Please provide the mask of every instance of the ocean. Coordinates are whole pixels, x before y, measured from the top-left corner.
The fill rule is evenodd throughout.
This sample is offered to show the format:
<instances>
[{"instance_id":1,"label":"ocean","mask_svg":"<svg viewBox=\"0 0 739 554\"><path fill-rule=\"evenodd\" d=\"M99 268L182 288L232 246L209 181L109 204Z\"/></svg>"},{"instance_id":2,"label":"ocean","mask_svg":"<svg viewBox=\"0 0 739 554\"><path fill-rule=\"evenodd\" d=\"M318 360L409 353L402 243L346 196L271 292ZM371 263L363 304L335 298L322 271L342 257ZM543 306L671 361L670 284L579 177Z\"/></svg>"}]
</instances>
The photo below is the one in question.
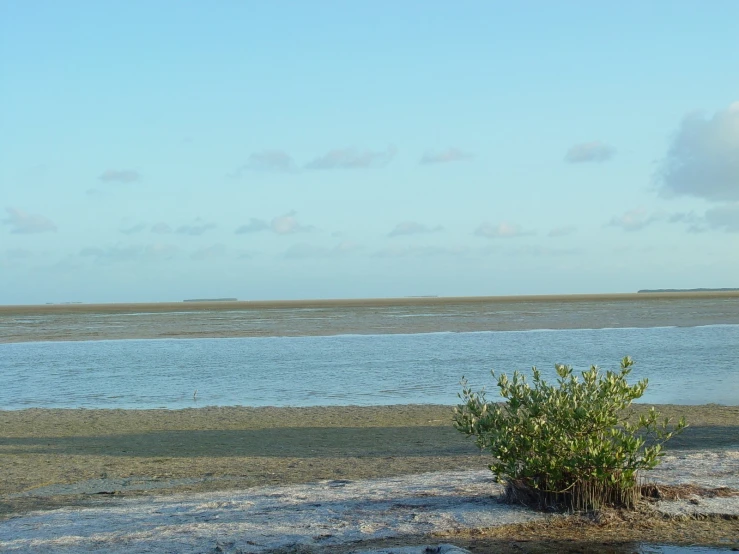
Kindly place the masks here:
<instances>
[{"instance_id":1,"label":"ocean","mask_svg":"<svg viewBox=\"0 0 739 554\"><path fill-rule=\"evenodd\" d=\"M491 372L529 371L534 364L553 381L555 363L571 364L578 371L595 364L605 370L618 368L619 360L629 354L636 362L629 381L650 380L642 403L739 405L739 298L570 302L419 302L406 305L369 305L309 307L262 307L248 310L222 309L184 311L102 311L50 313L28 311L0 313L0 376L0 409L67 408L175 409L208 406L304 406L331 405L455 404L463 375L476 388L486 387L492 400L497 397Z\"/></svg>"}]
</instances>

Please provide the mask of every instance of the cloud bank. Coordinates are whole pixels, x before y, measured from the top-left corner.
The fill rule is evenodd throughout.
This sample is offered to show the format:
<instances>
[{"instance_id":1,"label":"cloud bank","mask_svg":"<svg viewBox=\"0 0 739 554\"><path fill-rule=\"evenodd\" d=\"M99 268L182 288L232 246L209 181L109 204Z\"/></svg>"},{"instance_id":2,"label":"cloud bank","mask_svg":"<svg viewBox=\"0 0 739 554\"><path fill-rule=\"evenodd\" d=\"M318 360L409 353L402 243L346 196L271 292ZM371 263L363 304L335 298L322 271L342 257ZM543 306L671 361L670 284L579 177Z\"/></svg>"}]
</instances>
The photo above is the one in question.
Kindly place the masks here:
<instances>
[{"instance_id":1,"label":"cloud bank","mask_svg":"<svg viewBox=\"0 0 739 554\"><path fill-rule=\"evenodd\" d=\"M694 233L700 233L712 230L717 231L723 231L732 233L739 232L739 202L735 202L708 209L702 217L693 212L673 214L669 219L669 223L683 223L688 225L688 231Z\"/></svg>"},{"instance_id":2,"label":"cloud bank","mask_svg":"<svg viewBox=\"0 0 739 554\"><path fill-rule=\"evenodd\" d=\"M662 195L666 197L681 196L692 196L714 201L739 201L739 102L735 102L726 110L720 111L708 118L701 114L691 114L684 118L656 175L656 180Z\"/></svg>"},{"instance_id":3,"label":"cloud bank","mask_svg":"<svg viewBox=\"0 0 739 554\"><path fill-rule=\"evenodd\" d=\"M739 232L739 202L735 202L707 210L704 217L708 226L713 229L722 230L728 232Z\"/></svg>"}]
</instances>

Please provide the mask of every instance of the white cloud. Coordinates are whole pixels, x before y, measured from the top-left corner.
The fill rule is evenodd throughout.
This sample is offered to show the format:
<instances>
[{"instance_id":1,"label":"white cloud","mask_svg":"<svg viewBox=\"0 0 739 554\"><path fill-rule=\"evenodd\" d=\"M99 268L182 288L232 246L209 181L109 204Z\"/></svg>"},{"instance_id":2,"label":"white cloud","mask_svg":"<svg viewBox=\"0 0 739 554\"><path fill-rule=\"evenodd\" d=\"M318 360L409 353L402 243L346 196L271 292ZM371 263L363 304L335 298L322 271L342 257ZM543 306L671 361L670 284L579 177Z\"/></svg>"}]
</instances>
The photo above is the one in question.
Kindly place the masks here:
<instances>
[{"instance_id":1,"label":"white cloud","mask_svg":"<svg viewBox=\"0 0 739 554\"><path fill-rule=\"evenodd\" d=\"M31 214L9 206L6 210L8 216L1 221L5 224L9 225L13 234L33 234L47 232L54 232L58 229L53 222L44 216Z\"/></svg>"},{"instance_id":2,"label":"white cloud","mask_svg":"<svg viewBox=\"0 0 739 554\"><path fill-rule=\"evenodd\" d=\"M103 182L130 183L138 181L141 179L141 175L135 170L122 169L120 170L108 169L101 174L98 178Z\"/></svg>"},{"instance_id":3,"label":"white cloud","mask_svg":"<svg viewBox=\"0 0 739 554\"><path fill-rule=\"evenodd\" d=\"M444 228L440 225L430 227L423 224L411 221L406 221L398 224L388 233L389 237L429 233L438 232Z\"/></svg>"},{"instance_id":4,"label":"white cloud","mask_svg":"<svg viewBox=\"0 0 739 554\"><path fill-rule=\"evenodd\" d=\"M150 229L152 233L159 234L168 234L172 232L172 228L168 224L164 222L157 222Z\"/></svg>"},{"instance_id":5,"label":"white cloud","mask_svg":"<svg viewBox=\"0 0 739 554\"><path fill-rule=\"evenodd\" d=\"M492 225L486 222L480 225L476 228L474 233L475 235L487 238L512 238L530 235L534 233L529 231L525 231L518 225L506 222L502 222L496 225Z\"/></svg>"},{"instance_id":6,"label":"white cloud","mask_svg":"<svg viewBox=\"0 0 739 554\"><path fill-rule=\"evenodd\" d=\"M266 221L255 218L251 218L249 223L242 225L235 230L236 234L242 234L253 233L269 229L270 225Z\"/></svg>"},{"instance_id":7,"label":"white cloud","mask_svg":"<svg viewBox=\"0 0 739 554\"><path fill-rule=\"evenodd\" d=\"M235 178L242 177L244 170L263 171L286 172L292 172L297 171L297 165L291 156L287 153L281 150L264 150L266 151L256 152L251 154L247 163L236 169L229 177Z\"/></svg>"},{"instance_id":8,"label":"white cloud","mask_svg":"<svg viewBox=\"0 0 739 554\"><path fill-rule=\"evenodd\" d=\"M642 208L637 208L625 212L619 216L614 217L609 221L608 226L618 227L626 231L632 232L640 230L661 219L655 215L650 215Z\"/></svg>"},{"instance_id":9,"label":"white cloud","mask_svg":"<svg viewBox=\"0 0 739 554\"><path fill-rule=\"evenodd\" d=\"M313 230L314 226L308 226L300 224L297 219L295 210L288 213L274 218L270 223L270 227L273 232L280 235L291 234L301 232L307 232Z\"/></svg>"},{"instance_id":10,"label":"white cloud","mask_svg":"<svg viewBox=\"0 0 739 554\"><path fill-rule=\"evenodd\" d=\"M734 202L721 205L706 211L704 215L700 216L694 212L682 213L677 213L670 216L669 223L683 223L688 225L687 231L694 233L700 233L715 230L729 232L739 232L739 202Z\"/></svg>"},{"instance_id":11,"label":"white cloud","mask_svg":"<svg viewBox=\"0 0 739 554\"><path fill-rule=\"evenodd\" d=\"M216 228L216 224L206 222L199 218L197 218L194 223L190 224L183 225L177 228L176 232L179 234L183 234L193 236L199 236L212 229Z\"/></svg>"},{"instance_id":12,"label":"white cloud","mask_svg":"<svg viewBox=\"0 0 739 554\"><path fill-rule=\"evenodd\" d=\"M306 169L350 169L380 167L387 165L393 159L396 154L396 150L393 146L384 151L371 151L367 150L361 151L353 149L335 149L330 151L324 155L318 157L305 165Z\"/></svg>"},{"instance_id":13,"label":"white cloud","mask_svg":"<svg viewBox=\"0 0 739 554\"><path fill-rule=\"evenodd\" d=\"M290 155L283 151L279 150L269 150L251 154L248 162L246 165L249 169L260 170L285 171L294 171L296 168L296 164Z\"/></svg>"},{"instance_id":14,"label":"white cloud","mask_svg":"<svg viewBox=\"0 0 739 554\"><path fill-rule=\"evenodd\" d=\"M156 243L145 246L144 250L144 258L147 259L159 260L164 259L166 260L171 259L177 254L179 250L176 246L162 243Z\"/></svg>"},{"instance_id":15,"label":"white cloud","mask_svg":"<svg viewBox=\"0 0 739 554\"><path fill-rule=\"evenodd\" d=\"M130 226L123 227L119 229L121 233L126 235L130 235L138 233L142 231L146 228L146 224L142 223L138 223Z\"/></svg>"},{"instance_id":16,"label":"white cloud","mask_svg":"<svg viewBox=\"0 0 739 554\"><path fill-rule=\"evenodd\" d=\"M316 227L301 224L297 219L297 212L291 211L283 215L275 217L269 222L256 218L251 218L249 223L242 225L236 229L235 234L243 234L254 233L264 231L271 231L279 235L286 235L295 233L312 231Z\"/></svg>"},{"instance_id":17,"label":"white cloud","mask_svg":"<svg viewBox=\"0 0 739 554\"><path fill-rule=\"evenodd\" d=\"M739 232L739 202L734 202L707 210L704 217L708 226L714 229L723 230L729 232Z\"/></svg>"},{"instance_id":18,"label":"white cloud","mask_svg":"<svg viewBox=\"0 0 739 554\"><path fill-rule=\"evenodd\" d=\"M197 250L190 255L191 259L199 261L206 260L210 260L220 258L224 256L227 251L226 247L222 244L214 244L209 246L201 248Z\"/></svg>"},{"instance_id":19,"label":"white cloud","mask_svg":"<svg viewBox=\"0 0 739 554\"><path fill-rule=\"evenodd\" d=\"M719 111L710 118L700 114L692 114L685 117L656 175L656 179L662 195L667 197L685 195L698 197L714 201L739 201L739 102L735 102L727 110Z\"/></svg>"},{"instance_id":20,"label":"white cloud","mask_svg":"<svg viewBox=\"0 0 739 554\"><path fill-rule=\"evenodd\" d=\"M456 148L451 147L445 150L437 152L426 152L419 162L425 165L467 160L471 159L472 155L464 152Z\"/></svg>"},{"instance_id":21,"label":"white cloud","mask_svg":"<svg viewBox=\"0 0 739 554\"><path fill-rule=\"evenodd\" d=\"M568 150L565 156L565 162L574 163L603 162L609 160L615 153L615 149L609 145L599 141L593 141L574 145Z\"/></svg>"},{"instance_id":22,"label":"white cloud","mask_svg":"<svg viewBox=\"0 0 739 554\"><path fill-rule=\"evenodd\" d=\"M568 226L563 226L552 228L547 234L548 237L561 237L571 235L577 231L577 227L572 225L566 225Z\"/></svg>"}]
</instances>

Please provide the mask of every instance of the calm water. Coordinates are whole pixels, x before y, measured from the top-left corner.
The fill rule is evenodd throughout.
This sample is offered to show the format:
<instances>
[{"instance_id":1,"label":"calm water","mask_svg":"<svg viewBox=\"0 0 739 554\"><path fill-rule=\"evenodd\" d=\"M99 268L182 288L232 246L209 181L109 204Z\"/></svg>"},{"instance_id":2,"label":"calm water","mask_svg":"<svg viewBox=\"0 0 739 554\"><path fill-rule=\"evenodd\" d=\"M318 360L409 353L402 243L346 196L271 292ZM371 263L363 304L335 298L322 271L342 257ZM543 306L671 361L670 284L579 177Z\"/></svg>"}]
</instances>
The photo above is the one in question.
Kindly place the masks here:
<instances>
[{"instance_id":1,"label":"calm water","mask_svg":"<svg viewBox=\"0 0 739 554\"><path fill-rule=\"evenodd\" d=\"M567 363L584 370L593 362L606 369L616 369L622 356L631 355L637 362L631 381L647 377L650 383L642 402L698 404L709 403L739 405L739 325L710 325L690 327L537 330L406 334L79 341L75 342L33 342L0 344L0 408L57 407L116 408L179 408L210 405L287 406L333 405L377 405L407 403L456 403L460 377L465 376L476 387L494 388L489 371L527 370L534 364L552 378L554 362Z\"/></svg>"}]
</instances>

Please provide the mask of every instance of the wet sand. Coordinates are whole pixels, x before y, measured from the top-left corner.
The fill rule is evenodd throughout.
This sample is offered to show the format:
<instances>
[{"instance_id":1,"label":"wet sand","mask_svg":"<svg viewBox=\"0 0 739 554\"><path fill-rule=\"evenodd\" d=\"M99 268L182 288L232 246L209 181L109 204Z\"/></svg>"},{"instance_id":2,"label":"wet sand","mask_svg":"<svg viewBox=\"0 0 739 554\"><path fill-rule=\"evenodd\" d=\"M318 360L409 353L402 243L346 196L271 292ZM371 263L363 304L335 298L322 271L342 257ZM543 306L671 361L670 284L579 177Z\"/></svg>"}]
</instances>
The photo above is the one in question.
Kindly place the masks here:
<instances>
[{"instance_id":1,"label":"wet sand","mask_svg":"<svg viewBox=\"0 0 739 554\"><path fill-rule=\"evenodd\" d=\"M429 472L486 469L488 461L469 440L453 429L451 406L420 405L378 407L261 408L217 407L177 410L43 410L0 411L0 457L4 471L0 472L0 516L42 508L97 502L106 495L135 496L155 490L159 492L214 491L265 485L304 483L327 479L363 479ZM677 418L684 415L692 426L670 443L671 448L682 450L710 450L739 448L739 406L658 406L665 417Z\"/></svg>"},{"instance_id":2,"label":"wet sand","mask_svg":"<svg viewBox=\"0 0 739 554\"><path fill-rule=\"evenodd\" d=\"M243 490L252 487L295 485L326 480L337 482L439 472L487 471L488 458L451 427L451 406L402 405L385 407L231 408L210 407L180 410L43 410L0 411L0 520L39 510L82 507L101 508L120 506L120 499L160 495L163 503L169 495ZM668 519L649 513L613 513L596 520L574 517L467 531L375 541L364 546L451 542L478 552L552 552L550 540L558 540L557 553L602 550L606 542L611 552L634 552L634 541L727 545L728 538L739 536L739 520L725 517ZM670 443L670 451L702 456L704 452L735 452L739 447L739 407L711 405L697 406L657 406L664 416L676 418L684 415L692 426Z\"/></svg>"},{"instance_id":3,"label":"wet sand","mask_svg":"<svg viewBox=\"0 0 739 554\"><path fill-rule=\"evenodd\" d=\"M138 304L71 304L28 306L0 306L0 342L77 340L281 336L489 331L623 327L689 326L720 324L739 324L739 292L724 292L497 297L415 298L257 302L193 302Z\"/></svg>"}]
</instances>

